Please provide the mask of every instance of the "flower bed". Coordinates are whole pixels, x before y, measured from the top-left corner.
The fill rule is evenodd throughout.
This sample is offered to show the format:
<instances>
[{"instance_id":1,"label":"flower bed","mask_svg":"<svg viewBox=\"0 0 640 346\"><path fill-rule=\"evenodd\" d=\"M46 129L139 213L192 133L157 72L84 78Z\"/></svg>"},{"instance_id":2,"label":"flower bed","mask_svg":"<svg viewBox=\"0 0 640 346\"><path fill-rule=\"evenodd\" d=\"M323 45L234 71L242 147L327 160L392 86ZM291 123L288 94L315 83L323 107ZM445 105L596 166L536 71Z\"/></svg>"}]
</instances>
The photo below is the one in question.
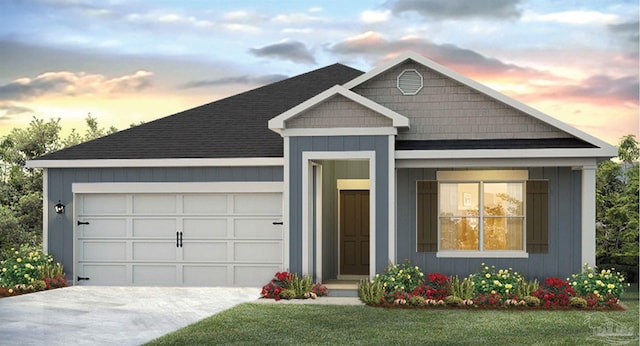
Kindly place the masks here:
<instances>
[{"instance_id":1,"label":"flower bed","mask_svg":"<svg viewBox=\"0 0 640 346\"><path fill-rule=\"evenodd\" d=\"M13 253L11 257L1 262L0 263L0 297L3 297L40 291L58 288L68 286L62 265L59 263L55 263L53 257L42 253L41 251L24 247L20 249L12 248Z\"/></svg>"},{"instance_id":2,"label":"flower bed","mask_svg":"<svg viewBox=\"0 0 640 346\"><path fill-rule=\"evenodd\" d=\"M582 272L573 275L566 280L554 277L546 278L540 283L536 280L528 281L520 274L511 268L499 269L483 264L479 272L470 274L467 278L448 277L440 273L430 273L425 276L419 267L408 264L390 265L382 274L377 274L373 280L362 280L359 284L358 293L361 300L368 305L395 308L454 308L477 309L514 309L531 310L605 309L614 310L625 309L618 302L627 285L622 275L614 270L599 270L586 266Z\"/></svg>"},{"instance_id":3,"label":"flower bed","mask_svg":"<svg viewBox=\"0 0 640 346\"><path fill-rule=\"evenodd\" d=\"M328 288L324 285L320 283L312 284L312 279L308 276L300 276L287 272L277 272L274 277L269 283L262 287L261 296L263 298L279 300L284 299L315 299L319 297L328 295Z\"/></svg>"}]
</instances>

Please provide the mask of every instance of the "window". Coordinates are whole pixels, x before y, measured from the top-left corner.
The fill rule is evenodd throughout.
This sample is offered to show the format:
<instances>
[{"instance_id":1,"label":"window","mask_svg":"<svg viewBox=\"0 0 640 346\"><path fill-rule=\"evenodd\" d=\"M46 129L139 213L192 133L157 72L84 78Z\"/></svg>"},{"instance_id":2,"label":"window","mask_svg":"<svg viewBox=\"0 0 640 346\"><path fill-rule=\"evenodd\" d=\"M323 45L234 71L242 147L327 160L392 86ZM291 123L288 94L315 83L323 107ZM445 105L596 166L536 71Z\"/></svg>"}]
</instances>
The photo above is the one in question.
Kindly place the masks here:
<instances>
[{"instance_id":1,"label":"window","mask_svg":"<svg viewBox=\"0 0 640 346\"><path fill-rule=\"evenodd\" d=\"M528 253L547 253L548 246L548 182L544 180L528 180L528 171L520 170L488 171L437 171L437 181L417 181L417 221L417 252L438 252L438 257L526 257Z\"/></svg>"}]
</instances>

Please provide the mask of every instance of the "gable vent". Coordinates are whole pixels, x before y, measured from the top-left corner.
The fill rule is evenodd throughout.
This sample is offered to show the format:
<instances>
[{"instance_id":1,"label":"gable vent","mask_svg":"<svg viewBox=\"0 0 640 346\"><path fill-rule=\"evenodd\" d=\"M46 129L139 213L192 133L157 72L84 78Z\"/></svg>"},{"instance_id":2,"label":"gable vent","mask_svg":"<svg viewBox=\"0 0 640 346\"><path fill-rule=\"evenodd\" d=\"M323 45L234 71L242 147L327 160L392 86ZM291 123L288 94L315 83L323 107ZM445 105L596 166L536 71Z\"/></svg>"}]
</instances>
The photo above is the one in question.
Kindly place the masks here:
<instances>
[{"instance_id":1,"label":"gable vent","mask_svg":"<svg viewBox=\"0 0 640 346\"><path fill-rule=\"evenodd\" d=\"M397 80L397 88L405 95L416 95L423 87L423 76L414 69L408 69L403 71L398 75Z\"/></svg>"}]
</instances>

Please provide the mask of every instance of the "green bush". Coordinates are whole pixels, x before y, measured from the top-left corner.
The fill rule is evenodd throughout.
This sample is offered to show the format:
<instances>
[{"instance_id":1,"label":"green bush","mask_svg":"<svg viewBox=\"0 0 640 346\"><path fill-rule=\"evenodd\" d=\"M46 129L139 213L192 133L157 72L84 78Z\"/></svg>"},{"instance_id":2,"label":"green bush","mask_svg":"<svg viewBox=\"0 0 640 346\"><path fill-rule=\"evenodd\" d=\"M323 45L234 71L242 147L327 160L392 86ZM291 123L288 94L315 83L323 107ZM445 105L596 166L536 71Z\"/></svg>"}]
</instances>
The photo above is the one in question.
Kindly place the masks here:
<instances>
[{"instance_id":1,"label":"green bush","mask_svg":"<svg viewBox=\"0 0 640 346\"><path fill-rule=\"evenodd\" d=\"M46 255L41 252L28 247L24 247L20 249L11 248L12 254L10 257L0 263L0 287L12 288L18 285L23 285L28 286L33 284L34 282L43 278L42 271L45 266L53 263L53 259L51 255Z\"/></svg>"},{"instance_id":2,"label":"green bush","mask_svg":"<svg viewBox=\"0 0 640 346\"><path fill-rule=\"evenodd\" d=\"M291 289L286 289L280 293L280 298L288 300L295 299L297 298L297 295L295 290Z\"/></svg>"},{"instance_id":3,"label":"green bush","mask_svg":"<svg viewBox=\"0 0 640 346\"><path fill-rule=\"evenodd\" d=\"M475 284L471 279L465 278L461 281L457 276L449 278L449 289L452 296L460 298L462 300L469 300L473 298L474 292L474 288Z\"/></svg>"},{"instance_id":4,"label":"green bush","mask_svg":"<svg viewBox=\"0 0 640 346\"><path fill-rule=\"evenodd\" d=\"M607 270L603 269L599 271L597 267L590 267L585 264L583 271L577 274L573 274L569 280L572 287L578 294L580 296L588 296L595 295L599 297L612 296L618 299L622 296L624 290L629 284L625 283L625 279L623 275L612 268Z\"/></svg>"},{"instance_id":5,"label":"green bush","mask_svg":"<svg viewBox=\"0 0 640 346\"><path fill-rule=\"evenodd\" d=\"M531 295L531 293L537 291L539 288L539 282L536 280L531 281L527 282L528 281L523 280L516 290L516 296L520 298L523 298Z\"/></svg>"},{"instance_id":6,"label":"green bush","mask_svg":"<svg viewBox=\"0 0 640 346\"><path fill-rule=\"evenodd\" d=\"M457 296L454 296L452 295L445 298L445 303L448 305L455 306L459 306L463 304L463 299Z\"/></svg>"},{"instance_id":7,"label":"green bush","mask_svg":"<svg viewBox=\"0 0 640 346\"><path fill-rule=\"evenodd\" d=\"M306 297L304 295L312 291L313 284L312 280L310 276L298 276L297 274L293 274L287 284L286 289L293 291L295 295L293 298L301 299Z\"/></svg>"},{"instance_id":8,"label":"green bush","mask_svg":"<svg viewBox=\"0 0 640 346\"><path fill-rule=\"evenodd\" d=\"M421 296L412 296L408 299L408 303L413 306L421 306L425 304L425 298Z\"/></svg>"},{"instance_id":9,"label":"green bush","mask_svg":"<svg viewBox=\"0 0 640 346\"><path fill-rule=\"evenodd\" d=\"M497 294L506 298L514 295L523 280L523 276L513 271L512 268L496 270L495 266L489 267L482 263L483 268L482 268L481 272L472 274L470 276L475 285L475 292L482 294Z\"/></svg>"},{"instance_id":10,"label":"green bush","mask_svg":"<svg viewBox=\"0 0 640 346\"><path fill-rule=\"evenodd\" d=\"M375 281L382 283L385 293L389 295L395 292L412 292L414 289L422 284L424 280L424 275L420 270L418 266L411 266L408 262L404 264L396 264L387 267L382 275L378 274L377 273Z\"/></svg>"},{"instance_id":11,"label":"green bush","mask_svg":"<svg viewBox=\"0 0 640 346\"><path fill-rule=\"evenodd\" d=\"M366 279L360 281L358 285L358 295L361 301L369 305L375 305L380 304L384 295L384 289L383 284L379 281L371 281Z\"/></svg>"},{"instance_id":12,"label":"green bush","mask_svg":"<svg viewBox=\"0 0 640 346\"><path fill-rule=\"evenodd\" d=\"M583 308L587 306L587 302L584 298L578 297L572 297L569 302L570 306L579 308Z\"/></svg>"},{"instance_id":13,"label":"green bush","mask_svg":"<svg viewBox=\"0 0 640 346\"><path fill-rule=\"evenodd\" d=\"M525 296L523 299L527 305L528 306L539 306L541 302L539 298L532 296Z\"/></svg>"}]
</instances>

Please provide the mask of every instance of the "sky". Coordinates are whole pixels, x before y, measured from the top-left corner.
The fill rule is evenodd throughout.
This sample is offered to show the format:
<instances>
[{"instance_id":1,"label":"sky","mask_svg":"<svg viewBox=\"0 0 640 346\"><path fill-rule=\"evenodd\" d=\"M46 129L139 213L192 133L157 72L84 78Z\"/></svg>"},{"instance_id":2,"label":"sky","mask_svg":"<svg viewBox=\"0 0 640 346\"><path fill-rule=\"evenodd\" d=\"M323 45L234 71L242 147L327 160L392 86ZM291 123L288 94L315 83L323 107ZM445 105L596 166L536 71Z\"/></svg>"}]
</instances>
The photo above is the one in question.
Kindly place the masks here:
<instances>
[{"instance_id":1,"label":"sky","mask_svg":"<svg viewBox=\"0 0 640 346\"><path fill-rule=\"evenodd\" d=\"M289 77L339 62L366 72L405 51L414 51L473 79L612 144L627 134L639 134L639 1L589 0L391 0L379 1L315 0L242 1L168 0L0 0L0 136L7 135L14 127L26 127L34 116L45 119L60 118L64 134L74 128L84 133L84 120L89 113L104 127L128 128L133 123L147 122Z\"/></svg>"}]
</instances>

